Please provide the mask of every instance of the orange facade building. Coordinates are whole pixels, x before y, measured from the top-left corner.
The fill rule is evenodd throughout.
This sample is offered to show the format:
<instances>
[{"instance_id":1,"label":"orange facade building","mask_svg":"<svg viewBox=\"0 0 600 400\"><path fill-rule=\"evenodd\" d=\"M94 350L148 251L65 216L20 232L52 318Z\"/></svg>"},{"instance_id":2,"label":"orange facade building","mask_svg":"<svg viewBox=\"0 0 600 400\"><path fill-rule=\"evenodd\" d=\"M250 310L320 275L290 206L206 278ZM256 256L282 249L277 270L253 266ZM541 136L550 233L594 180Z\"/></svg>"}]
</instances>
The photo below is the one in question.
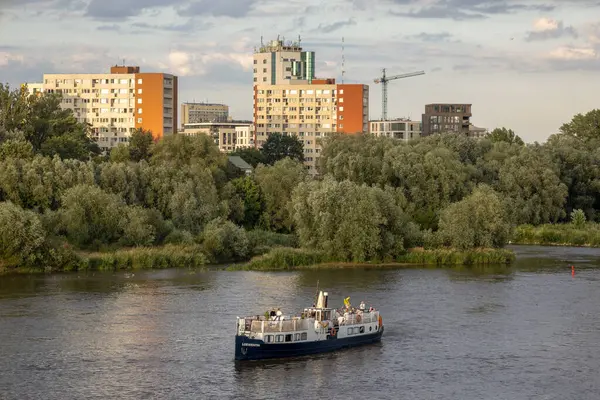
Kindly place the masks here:
<instances>
[{"instance_id":1,"label":"orange facade building","mask_svg":"<svg viewBox=\"0 0 600 400\"><path fill-rule=\"evenodd\" d=\"M164 136L175 133L178 120L178 79L174 75L162 73L143 73L138 66L112 66L109 73L91 74L44 74L44 80L41 86L44 92L62 94L61 108L71 109L78 121L90 125L93 138L103 150L109 150L119 144L128 144L131 133L139 128L152 132L153 137L157 140Z\"/></svg>"}]
</instances>

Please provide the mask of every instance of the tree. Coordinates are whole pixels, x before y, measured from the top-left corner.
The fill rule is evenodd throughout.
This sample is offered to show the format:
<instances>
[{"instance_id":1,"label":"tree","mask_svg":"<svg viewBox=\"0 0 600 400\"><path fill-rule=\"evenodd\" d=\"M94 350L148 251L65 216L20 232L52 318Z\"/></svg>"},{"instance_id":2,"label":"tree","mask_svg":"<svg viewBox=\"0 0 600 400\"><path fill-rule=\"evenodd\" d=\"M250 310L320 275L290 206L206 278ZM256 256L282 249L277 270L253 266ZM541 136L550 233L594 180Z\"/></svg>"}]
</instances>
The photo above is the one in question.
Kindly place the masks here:
<instances>
[{"instance_id":1,"label":"tree","mask_svg":"<svg viewBox=\"0 0 600 400\"><path fill-rule=\"evenodd\" d=\"M582 228L585 224L586 222L586 218L585 214L583 210L577 209L571 213L571 222L574 226L578 228Z\"/></svg>"},{"instance_id":2,"label":"tree","mask_svg":"<svg viewBox=\"0 0 600 400\"><path fill-rule=\"evenodd\" d=\"M15 266L24 265L28 266L33 265L40 259L46 237L46 233L37 214L30 211L24 210L11 202L0 202L0 265Z\"/></svg>"},{"instance_id":3,"label":"tree","mask_svg":"<svg viewBox=\"0 0 600 400\"><path fill-rule=\"evenodd\" d=\"M234 156L238 156L240 157L254 168L255 168L260 164L266 164L266 160L265 156L262 151L255 148L245 148L243 149L239 149L229 155Z\"/></svg>"},{"instance_id":4,"label":"tree","mask_svg":"<svg viewBox=\"0 0 600 400\"><path fill-rule=\"evenodd\" d=\"M477 247L503 247L508 240L512 227L500 195L487 185L480 185L468 196L458 202L451 204L442 211L439 224L438 234L444 243L459 249L469 249Z\"/></svg>"},{"instance_id":5,"label":"tree","mask_svg":"<svg viewBox=\"0 0 600 400\"><path fill-rule=\"evenodd\" d=\"M292 193L299 183L305 180L307 176L307 172L302 163L286 158L277 162L272 166L268 166L260 165L255 172L255 178L259 186L264 198L265 208L261 218L263 227L279 232L291 232L293 228L293 215L290 204Z\"/></svg>"},{"instance_id":6,"label":"tree","mask_svg":"<svg viewBox=\"0 0 600 400\"><path fill-rule=\"evenodd\" d=\"M26 89L22 88L11 91L9 87L0 84L0 129L10 132L18 131L23 132L25 139L31 143L35 152L50 156L57 154L63 158L87 159L93 154L99 154L100 150L96 143L90 139L88 125L78 122L71 110L63 110L60 106L62 98L59 94L45 93L40 96L28 95Z\"/></svg>"},{"instance_id":7,"label":"tree","mask_svg":"<svg viewBox=\"0 0 600 400\"><path fill-rule=\"evenodd\" d=\"M600 141L600 109L594 109L585 114L576 114L569 123L563 124L560 128L560 132L563 134L573 136L581 139L585 141L593 141L595 142Z\"/></svg>"},{"instance_id":8,"label":"tree","mask_svg":"<svg viewBox=\"0 0 600 400\"><path fill-rule=\"evenodd\" d=\"M140 128L134 131L131 135L129 143L129 147L130 159L135 162L140 162L138 161L144 160L149 161L151 154L151 148L154 142L153 136L151 131L147 131Z\"/></svg>"},{"instance_id":9,"label":"tree","mask_svg":"<svg viewBox=\"0 0 600 400\"><path fill-rule=\"evenodd\" d=\"M525 145L523 141L513 130L503 127L501 128L497 128L485 136L493 142L506 142L512 144L516 144L521 146Z\"/></svg>"},{"instance_id":10,"label":"tree","mask_svg":"<svg viewBox=\"0 0 600 400\"><path fill-rule=\"evenodd\" d=\"M249 254L249 242L245 230L237 226L230 221L218 218L208 223L202 235L202 244L204 252L208 255L212 262L223 262L243 260Z\"/></svg>"},{"instance_id":11,"label":"tree","mask_svg":"<svg viewBox=\"0 0 600 400\"><path fill-rule=\"evenodd\" d=\"M266 164L272 165L277 161L287 157L302 162L304 161L304 152L303 145L297 137L293 136L283 135L279 133L272 133L268 138L261 150L264 156Z\"/></svg>"},{"instance_id":12,"label":"tree","mask_svg":"<svg viewBox=\"0 0 600 400\"><path fill-rule=\"evenodd\" d=\"M240 178L234 179L231 183L235 189L236 194L242 199L244 206L244 212L243 225L248 229L252 229L258 225L264 208L264 199L261 190L259 186L252 177L246 176Z\"/></svg>"}]
</instances>

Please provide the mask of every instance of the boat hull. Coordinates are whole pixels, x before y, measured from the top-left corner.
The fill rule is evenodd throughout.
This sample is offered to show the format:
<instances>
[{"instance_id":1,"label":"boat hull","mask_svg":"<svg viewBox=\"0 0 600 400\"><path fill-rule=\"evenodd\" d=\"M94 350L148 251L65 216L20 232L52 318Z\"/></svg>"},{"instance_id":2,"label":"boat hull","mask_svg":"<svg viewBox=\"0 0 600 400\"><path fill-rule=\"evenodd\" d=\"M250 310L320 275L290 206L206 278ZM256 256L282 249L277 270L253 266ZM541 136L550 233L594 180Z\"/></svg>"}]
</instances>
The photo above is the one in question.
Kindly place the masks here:
<instances>
[{"instance_id":1,"label":"boat hull","mask_svg":"<svg viewBox=\"0 0 600 400\"><path fill-rule=\"evenodd\" d=\"M383 325L380 330L372 334L363 335L337 339L333 338L327 340L291 343L265 343L261 340L251 339L245 336L236 336L235 345L235 360L256 360L295 357L328 352L379 342L381 338L384 330Z\"/></svg>"}]
</instances>

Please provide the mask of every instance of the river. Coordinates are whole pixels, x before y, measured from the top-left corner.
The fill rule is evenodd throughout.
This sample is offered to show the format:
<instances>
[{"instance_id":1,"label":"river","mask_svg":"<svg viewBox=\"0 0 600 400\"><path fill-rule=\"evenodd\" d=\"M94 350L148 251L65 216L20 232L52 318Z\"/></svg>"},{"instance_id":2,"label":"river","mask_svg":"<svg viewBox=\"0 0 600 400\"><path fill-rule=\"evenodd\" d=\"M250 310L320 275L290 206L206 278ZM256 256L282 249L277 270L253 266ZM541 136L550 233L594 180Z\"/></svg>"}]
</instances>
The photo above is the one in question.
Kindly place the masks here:
<instances>
[{"instance_id":1,"label":"river","mask_svg":"<svg viewBox=\"0 0 600 400\"><path fill-rule=\"evenodd\" d=\"M496 269L340 269L274 273L176 270L42 275L12 275L0 277L0 399L316 399L534 399L598 399L600 395L600 261L600 249L517 246L517 262L508 272ZM284 311L295 312L312 302L317 281L330 292L330 303L340 307L346 295L357 305L361 300L381 310L386 331L380 344L292 360L235 363L232 356L236 316L258 314L273 306L281 306ZM570 265L575 265L575 276L571 275Z\"/></svg>"}]
</instances>

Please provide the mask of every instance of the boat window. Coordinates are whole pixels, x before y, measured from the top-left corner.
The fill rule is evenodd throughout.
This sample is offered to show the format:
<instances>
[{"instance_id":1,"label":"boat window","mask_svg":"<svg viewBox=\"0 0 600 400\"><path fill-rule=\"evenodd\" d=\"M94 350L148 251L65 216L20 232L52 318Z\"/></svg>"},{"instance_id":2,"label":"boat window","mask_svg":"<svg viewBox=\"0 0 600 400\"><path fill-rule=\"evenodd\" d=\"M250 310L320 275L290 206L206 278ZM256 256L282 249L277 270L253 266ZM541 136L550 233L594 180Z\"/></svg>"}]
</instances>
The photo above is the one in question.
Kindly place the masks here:
<instances>
[{"instance_id":1,"label":"boat window","mask_svg":"<svg viewBox=\"0 0 600 400\"><path fill-rule=\"evenodd\" d=\"M370 325L369 330L370 331L372 331L372 327Z\"/></svg>"},{"instance_id":2,"label":"boat window","mask_svg":"<svg viewBox=\"0 0 600 400\"><path fill-rule=\"evenodd\" d=\"M353 333L356 334L360 333L359 332L359 328L357 327L353 327L355 328L351 328L353 329Z\"/></svg>"},{"instance_id":3,"label":"boat window","mask_svg":"<svg viewBox=\"0 0 600 400\"><path fill-rule=\"evenodd\" d=\"M286 335L285 336L285 342L291 342L292 340L293 335L292 334L288 334Z\"/></svg>"},{"instance_id":4,"label":"boat window","mask_svg":"<svg viewBox=\"0 0 600 400\"><path fill-rule=\"evenodd\" d=\"M266 335L265 337L265 341L266 343L270 343L273 342L273 335Z\"/></svg>"},{"instance_id":5,"label":"boat window","mask_svg":"<svg viewBox=\"0 0 600 400\"><path fill-rule=\"evenodd\" d=\"M365 331L365 327L363 326L361 326L359 330L360 333L364 333Z\"/></svg>"},{"instance_id":6,"label":"boat window","mask_svg":"<svg viewBox=\"0 0 600 400\"><path fill-rule=\"evenodd\" d=\"M277 342L283 342L283 335L276 335L275 340Z\"/></svg>"},{"instance_id":7,"label":"boat window","mask_svg":"<svg viewBox=\"0 0 600 400\"><path fill-rule=\"evenodd\" d=\"M352 335L353 334L353 330L352 328L348 328L347 333L348 335Z\"/></svg>"},{"instance_id":8,"label":"boat window","mask_svg":"<svg viewBox=\"0 0 600 400\"><path fill-rule=\"evenodd\" d=\"M300 339L300 335L301 334L297 333L296 332L294 340L297 341L301 340Z\"/></svg>"},{"instance_id":9,"label":"boat window","mask_svg":"<svg viewBox=\"0 0 600 400\"><path fill-rule=\"evenodd\" d=\"M301 334L301 340L307 340L307 333L305 332Z\"/></svg>"}]
</instances>

